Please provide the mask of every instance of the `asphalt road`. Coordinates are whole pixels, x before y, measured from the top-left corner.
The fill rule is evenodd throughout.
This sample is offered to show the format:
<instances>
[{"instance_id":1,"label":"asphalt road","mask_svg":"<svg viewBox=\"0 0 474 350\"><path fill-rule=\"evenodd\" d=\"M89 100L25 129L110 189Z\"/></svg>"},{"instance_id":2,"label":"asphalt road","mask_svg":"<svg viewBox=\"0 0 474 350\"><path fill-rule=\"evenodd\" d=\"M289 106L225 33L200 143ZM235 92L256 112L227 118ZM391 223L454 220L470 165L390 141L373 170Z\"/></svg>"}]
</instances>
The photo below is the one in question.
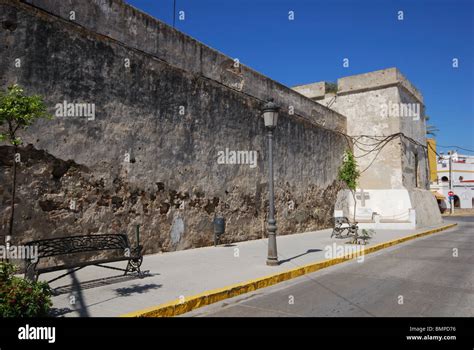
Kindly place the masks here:
<instances>
[{"instance_id":1,"label":"asphalt road","mask_svg":"<svg viewBox=\"0 0 474 350\"><path fill-rule=\"evenodd\" d=\"M320 317L383 316L412 316L416 317L429 316L439 317L462 316L474 317L474 217L444 218L448 222L454 221L460 223L457 227L444 232L421 238L366 256L364 262L353 261L334 266L281 284L220 302L188 313L182 316L227 317L306 317L316 316Z\"/></svg>"}]
</instances>

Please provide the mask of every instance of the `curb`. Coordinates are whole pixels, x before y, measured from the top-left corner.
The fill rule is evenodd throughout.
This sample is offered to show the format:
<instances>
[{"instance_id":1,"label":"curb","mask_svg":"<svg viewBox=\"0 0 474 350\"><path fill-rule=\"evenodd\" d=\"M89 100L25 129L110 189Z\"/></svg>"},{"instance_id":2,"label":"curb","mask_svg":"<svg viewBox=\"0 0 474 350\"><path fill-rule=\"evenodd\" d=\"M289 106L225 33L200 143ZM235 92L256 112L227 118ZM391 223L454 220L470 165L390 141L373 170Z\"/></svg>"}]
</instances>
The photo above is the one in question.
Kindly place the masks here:
<instances>
[{"instance_id":1,"label":"curb","mask_svg":"<svg viewBox=\"0 0 474 350\"><path fill-rule=\"evenodd\" d=\"M452 214L443 214L440 216L445 217L454 217L452 218L459 217L472 217L473 215L473 213L461 213L459 214L456 213Z\"/></svg>"},{"instance_id":2,"label":"curb","mask_svg":"<svg viewBox=\"0 0 474 350\"><path fill-rule=\"evenodd\" d=\"M207 291L184 299L178 299L162 304L122 315L119 317L171 317L183 314L192 310L259 289L267 287L323 269L356 258L350 254L342 257L325 260L315 263L308 264L303 266L271 275L250 280L221 288ZM414 239L442 231L457 226L457 223L454 223L408 236L403 237L382 243L363 249L364 255L368 254L402 243Z\"/></svg>"}]
</instances>

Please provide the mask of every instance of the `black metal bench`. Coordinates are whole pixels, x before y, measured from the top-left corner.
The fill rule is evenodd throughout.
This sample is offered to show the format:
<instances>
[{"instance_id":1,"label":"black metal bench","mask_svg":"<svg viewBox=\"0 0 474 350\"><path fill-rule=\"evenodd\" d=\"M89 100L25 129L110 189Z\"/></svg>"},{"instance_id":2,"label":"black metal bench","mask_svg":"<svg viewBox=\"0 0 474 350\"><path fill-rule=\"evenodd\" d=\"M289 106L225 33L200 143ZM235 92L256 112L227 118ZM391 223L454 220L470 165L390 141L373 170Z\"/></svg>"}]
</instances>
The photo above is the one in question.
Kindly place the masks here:
<instances>
[{"instance_id":1,"label":"black metal bench","mask_svg":"<svg viewBox=\"0 0 474 350\"><path fill-rule=\"evenodd\" d=\"M368 230L363 229L361 235L359 232L358 222L351 223L347 217L334 217L333 220L334 227L332 232L331 237L340 238L353 238L349 243L356 244L367 244L372 237L372 230Z\"/></svg>"},{"instance_id":2,"label":"black metal bench","mask_svg":"<svg viewBox=\"0 0 474 350\"><path fill-rule=\"evenodd\" d=\"M331 237L332 238L333 236L337 238L345 238L352 237L356 235L358 230L357 222L353 223L351 223L347 217L335 217L331 220L333 220L333 225L334 225Z\"/></svg>"},{"instance_id":3,"label":"black metal bench","mask_svg":"<svg viewBox=\"0 0 474 350\"><path fill-rule=\"evenodd\" d=\"M36 281L40 274L50 272L68 269L68 272L48 281L48 283L52 282L77 271L87 266L98 266L114 270L125 271L124 275L130 272L136 272L141 276L140 267L143 261L142 248L139 243L133 249L130 245L127 235L123 234L98 234L94 235L86 235L47 239L28 242L26 245L38 247L37 258L33 260L29 259L25 260L25 278ZM119 251L119 256L107 258L101 258L88 261L76 261L69 263L63 263L55 266L37 267L42 259L90 252L113 251ZM128 261L127 267L124 270L116 267L101 265L105 263L117 262L118 261Z\"/></svg>"}]
</instances>

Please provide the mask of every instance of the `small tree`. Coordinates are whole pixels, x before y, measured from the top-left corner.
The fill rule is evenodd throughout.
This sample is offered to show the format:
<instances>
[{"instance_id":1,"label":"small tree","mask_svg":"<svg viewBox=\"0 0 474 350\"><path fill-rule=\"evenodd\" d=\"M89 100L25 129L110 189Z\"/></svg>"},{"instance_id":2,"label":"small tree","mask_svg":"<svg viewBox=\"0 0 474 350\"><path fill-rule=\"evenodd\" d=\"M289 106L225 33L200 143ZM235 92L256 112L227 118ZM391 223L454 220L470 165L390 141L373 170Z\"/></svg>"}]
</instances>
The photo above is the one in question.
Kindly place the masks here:
<instances>
[{"instance_id":1,"label":"small tree","mask_svg":"<svg viewBox=\"0 0 474 350\"><path fill-rule=\"evenodd\" d=\"M9 236L11 237L13 232L14 218L14 206L16 190L16 182L17 162L19 162L18 147L22 142L18 136L18 132L27 128L34 123L37 119L44 118L50 119L52 117L47 113L45 104L40 96L36 95L28 96L20 86L15 84L9 87L6 92L0 91L0 141L6 141L14 146L12 180L12 186L11 209L9 223Z\"/></svg>"},{"instance_id":2,"label":"small tree","mask_svg":"<svg viewBox=\"0 0 474 350\"><path fill-rule=\"evenodd\" d=\"M355 193L357 186L357 181L360 176L360 173L357 168L357 163L353 154L349 149L344 154L343 163L339 169L339 173L338 176L340 180L344 181L351 192L354 200L354 213L353 220L355 223L356 211L356 203L357 205Z\"/></svg>"}]
</instances>

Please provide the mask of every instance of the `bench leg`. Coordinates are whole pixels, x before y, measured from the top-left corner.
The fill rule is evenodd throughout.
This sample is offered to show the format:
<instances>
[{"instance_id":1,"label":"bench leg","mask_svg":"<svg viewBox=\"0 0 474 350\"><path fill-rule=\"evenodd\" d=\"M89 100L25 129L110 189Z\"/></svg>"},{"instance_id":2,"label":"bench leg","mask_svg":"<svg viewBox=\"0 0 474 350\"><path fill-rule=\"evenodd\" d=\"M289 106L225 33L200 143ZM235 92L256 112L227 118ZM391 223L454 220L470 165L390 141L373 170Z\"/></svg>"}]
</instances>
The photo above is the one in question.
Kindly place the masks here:
<instances>
[{"instance_id":1,"label":"bench leg","mask_svg":"<svg viewBox=\"0 0 474 350\"><path fill-rule=\"evenodd\" d=\"M139 276L141 277L142 275L142 273L140 269L140 266L138 266L134 268L138 275Z\"/></svg>"},{"instance_id":2,"label":"bench leg","mask_svg":"<svg viewBox=\"0 0 474 350\"><path fill-rule=\"evenodd\" d=\"M38 264L31 263L27 263L27 265L25 271L25 279L29 280L33 282L36 282L38 279L39 274L38 274L36 270L36 265Z\"/></svg>"},{"instance_id":3,"label":"bench leg","mask_svg":"<svg viewBox=\"0 0 474 350\"><path fill-rule=\"evenodd\" d=\"M342 238L342 234L344 233L344 229L338 228L334 228L331 235L331 239L333 237L338 238Z\"/></svg>"},{"instance_id":4,"label":"bench leg","mask_svg":"<svg viewBox=\"0 0 474 350\"><path fill-rule=\"evenodd\" d=\"M131 269L130 261L128 261L127 266L124 273L124 276L127 275L128 272L132 272Z\"/></svg>"},{"instance_id":5,"label":"bench leg","mask_svg":"<svg viewBox=\"0 0 474 350\"><path fill-rule=\"evenodd\" d=\"M136 263L132 263L132 260L129 260L124 275L127 275L128 272L137 272L140 277L142 274L141 269L140 271L141 261L139 261Z\"/></svg>"}]
</instances>

